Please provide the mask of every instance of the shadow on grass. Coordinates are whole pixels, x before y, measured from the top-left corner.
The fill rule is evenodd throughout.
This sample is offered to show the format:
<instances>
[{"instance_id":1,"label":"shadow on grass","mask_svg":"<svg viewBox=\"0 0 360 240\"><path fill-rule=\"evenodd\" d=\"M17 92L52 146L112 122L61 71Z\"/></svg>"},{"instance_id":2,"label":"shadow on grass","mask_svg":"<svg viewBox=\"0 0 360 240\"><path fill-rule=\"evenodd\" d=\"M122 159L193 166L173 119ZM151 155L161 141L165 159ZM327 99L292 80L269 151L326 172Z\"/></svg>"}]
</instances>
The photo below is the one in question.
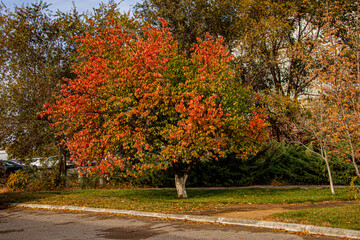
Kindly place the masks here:
<instances>
[{"instance_id":1,"label":"shadow on grass","mask_svg":"<svg viewBox=\"0 0 360 240\"><path fill-rule=\"evenodd\" d=\"M49 197L49 194L38 192L9 192L5 193L1 193L0 196L0 206L6 206L7 204L14 203L25 203L33 201L36 201L44 198Z\"/></svg>"},{"instance_id":2,"label":"shadow on grass","mask_svg":"<svg viewBox=\"0 0 360 240\"><path fill-rule=\"evenodd\" d=\"M67 195L71 194L71 191L18 191L16 192L6 192L0 193L0 208L5 208L10 205L8 204L15 203L32 203L56 196L57 195Z\"/></svg>"}]
</instances>

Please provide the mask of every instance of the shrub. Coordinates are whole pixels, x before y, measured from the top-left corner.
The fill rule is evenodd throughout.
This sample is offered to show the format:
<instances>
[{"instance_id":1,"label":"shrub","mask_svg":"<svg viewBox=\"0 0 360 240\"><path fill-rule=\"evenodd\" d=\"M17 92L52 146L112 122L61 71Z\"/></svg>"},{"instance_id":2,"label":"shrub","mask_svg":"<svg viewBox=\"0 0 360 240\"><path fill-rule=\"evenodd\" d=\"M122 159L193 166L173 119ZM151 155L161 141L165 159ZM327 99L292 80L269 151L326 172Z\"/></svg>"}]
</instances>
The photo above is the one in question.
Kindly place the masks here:
<instances>
[{"instance_id":1,"label":"shrub","mask_svg":"<svg viewBox=\"0 0 360 240\"><path fill-rule=\"evenodd\" d=\"M326 184L327 180L322 171L324 165L322 160L315 154L303 147L298 145L294 145L283 142L278 143L274 142L267 146L264 152L261 152L248 162L253 162L254 168L253 174L255 178L255 184L269 184L273 182L287 185L314 184Z\"/></svg>"},{"instance_id":2,"label":"shrub","mask_svg":"<svg viewBox=\"0 0 360 240\"><path fill-rule=\"evenodd\" d=\"M57 178L57 175L55 171L47 169L43 169L43 170L36 172L37 173L32 176L34 176L30 184L28 189L31 190L52 190L62 187L58 185L59 181Z\"/></svg>"},{"instance_id":3,"label":"shrub","mask_svg":"<svg viewBox=\"0 0 360 240\"><path fill-rule=\"evenodd\" d=\"M271 184L280 185L324 185L328 184L328 178L325 164L323 160L317 155L311 151L301 146L282 142L271 142L255 155L245 160L240 160L231 155L217 161L213 160L199 163L193 167L188 179L187 186L192 187L250 186L251 185L267 185ZM170 166L167 170L145 171L143 175L137 178L131 177L122 178L118 173L120 169L115 169L112 175L108 178L110 186L115 187L174 187L173 170ZM340 185L349 185L354 172L350 165L344 164L344 160L339 158L334 158L331 162L331 166L333 174L334 183Z\"/></svg>"},{"instance_id":4,"label":"shrub","mask_svg":"<svg viewBox=\"0 0 360 240\"><path fill-rule=\"evenodd\" d=\"M30 168L19 170L14 173L10 174L6 184L8 188L14 191L21 190L38 190L36 191L45 190L52 190L56 189L60 187L59 182L58 176L54 170L50 169L45 169L37 170Z\"/></svg>"},{"instance_id":5,"label":"shrub","mask_svg":"<svg viewBox=\"0 0 360 240\"><path fill-rule=\"evenodd\" d=\"M6 184L9 189L13 191L22 190L26 189L28 186L30 178L29 174L21 172L22 171L16 171L18 172L11 173Z\"/></svg>"},{"instance_id":6,"label":"shrub","mask_svg":"<svg viewBox=\"0 0 360 240\"><path fill-rule=\"evenodd\" d=\"M301 146L282 142L271 142L255 155L245 160L239 160L234 156L230 155L217 161L213 160L199 163L192 168L187 183L187 187L220 187L260 185L267 185L271 184L276 185L328 185L328 178L325 163L321 158L312 152ZM79 179L77 171L68 174L68 181L72 187L91 188L103 187L107 182L107 186L121 188L144 187L174 187L174 174L173 170L170 166L167 170L152 170L144 171L144 174L136 178L131 176L125 177L120 177L121 169L114 169L111 175L104 179L104 185L100 184L100 175L83 176ZM55 170L46 169L41 171L33 172L28 171L28 179L31 179L26 189L37 190L50 190L59 188L59 180ZM334 182L334 184L341 185L349 185L355 173L353 166L345 163L345 160L339 157L333 157L330 163ZM20 187L16 190L25 189L24 184L18 183ZM11 180L10 184L15 185L15 180ZM355 183L359 185L360 181L358 178Z\"/></svg>"}]
</instances>

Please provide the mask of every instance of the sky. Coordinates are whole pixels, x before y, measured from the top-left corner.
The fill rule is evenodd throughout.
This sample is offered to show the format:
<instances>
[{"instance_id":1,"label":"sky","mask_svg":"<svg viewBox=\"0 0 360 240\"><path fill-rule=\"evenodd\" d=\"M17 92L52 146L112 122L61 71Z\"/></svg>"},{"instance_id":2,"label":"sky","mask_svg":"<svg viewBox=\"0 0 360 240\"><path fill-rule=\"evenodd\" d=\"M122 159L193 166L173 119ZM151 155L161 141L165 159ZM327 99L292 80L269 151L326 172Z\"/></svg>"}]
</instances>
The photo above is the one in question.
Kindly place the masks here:
<instances>
[{"instance_id":1,"label":"sky","mask_svg":"<svg viewBox=\"0 0 360 240\"><path fill-rule=\"evenodd\" d=\"M42 1L52 5L48 8L53 11L59 10L63 12L65 12L69 11L72 7L74 2L76 7L79 12L83 12L89 10L91 11L94 7L97 8L102 1L100 0L44 0ZM7 8L13 9L16 4L16 6L20 6L23 4L30 4L36 2L36 0L2 0L3 4L4 3ZM142 2L142 0L124 0L120 3L119 7L120 11L122 11L126 12L132 8L137 2ZM109 0L105 0L102 2L107 3L108 1ZM121 0L115 0L118 4Z\"/></svg>"}]
</instances>

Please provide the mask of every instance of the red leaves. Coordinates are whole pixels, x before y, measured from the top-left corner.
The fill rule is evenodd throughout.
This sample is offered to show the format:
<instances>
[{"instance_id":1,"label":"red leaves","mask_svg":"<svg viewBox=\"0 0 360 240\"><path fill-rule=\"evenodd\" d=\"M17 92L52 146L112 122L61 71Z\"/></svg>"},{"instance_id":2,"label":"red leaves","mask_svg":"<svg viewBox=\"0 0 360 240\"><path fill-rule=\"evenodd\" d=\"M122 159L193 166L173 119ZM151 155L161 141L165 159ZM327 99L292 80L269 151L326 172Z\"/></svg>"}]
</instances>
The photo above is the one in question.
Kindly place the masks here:
<instances>
[{"instance_id":1,"label":"red leaves","mask_svg":"<svg viewBox=\"0 0 360 240\"><path fill-rule=\"evenodd\" d=\"M137 170L141 171L154 167L163 168L174 161L196 162L209 157L223 156L230 143L229 139L237 136L236 132L244 132L240 130L232 132L228 129L243 129L249 124L248 131L254 136L263 130L265 122L263 117L255 114L250 121L228 121L239 115L249 114L238 111L226 101L234 91L231 80L232 74L227 65L231 58L221 39L214 40L208 35L206 40L194 44L193 52L189 62L183 54L177 54L177 43L173 39L164 21L162 28L155 28L148 25L143 30L142 37L130 35L119 26L110 26L100 31L94 37L88 34L77 39L81 42L79 51L81 62L74 68L78 78L67 80L67 84L62 86L62 94L56 104L47 107L44 113L49 114L59 129L59 133L67 136L65 142L74 157L82 164L97 162L96 171L108 172L115 166L119 166L127 174L132 174Z\"/></svg>"},{"instance_id":2,"label":"red leaves","mask_svg":"<svg viewBox=\"0 0 360 240\"><path fill-rule=\"evenodd\" d=\"M268 125L268 124L266 121L267 117L263 115L264 114L260 111L255 111L255 109L252 113L253 115L249 122L249 124L247 128L249 135L250 136L257 139L257 141L265 141L267 137L267 133L266 131L262 131L260 130L265 130Z\"/></svg>"}]
</instances>

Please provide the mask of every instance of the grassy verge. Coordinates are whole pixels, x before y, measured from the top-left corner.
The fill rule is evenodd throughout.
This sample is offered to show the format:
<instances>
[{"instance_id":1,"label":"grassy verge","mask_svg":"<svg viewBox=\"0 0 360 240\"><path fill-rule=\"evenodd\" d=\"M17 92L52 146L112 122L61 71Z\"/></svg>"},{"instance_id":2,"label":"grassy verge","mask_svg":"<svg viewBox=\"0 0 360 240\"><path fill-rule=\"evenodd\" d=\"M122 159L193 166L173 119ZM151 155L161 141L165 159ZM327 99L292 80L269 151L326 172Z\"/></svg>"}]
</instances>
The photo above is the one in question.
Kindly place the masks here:
<instances>
[{"instance_id":1,"label":"grassy verge","mask_svg":"<svg viewBox=\"0 0 360 240\"><path fill-rule=\"evenodd\" d=\"M291 212L276 214L272 216L272 220L289 222L315 225L329 227L351 229L356 230L360 230L360 203L359 205L355 205L340 207L329 208L317 209L309 209Z\"/></svg>"},{"instance_id":2,"label":"grassy verge","mask_svg":"<svg viewBox=\"0 0 360 240\"><path fill-rule=\"evenodd\" d=\"M10 192L0 194L0 204L11 203L31 203L82 206L102 208L121 209L145 211L153 211L167 213L188 213L197 214L220 211L228 205L241 204L274 204L317 203L331 201L348 201L352 199L347 188L336 189L337 194L333 197L328 188L316 188L302 189L298 188L290 189L269 189L251 188L249 189L220 189L216 190L202 189L188 189L189 199L176 199L176 190L171 190L141 189L135 190L131 189L109 190L78 190L58 191L36 192ZM359 218L360 204L348 207L319 209L298 211L275 216L276 220L307 223L324 226L358 229L360 225Z\"/></svg>"}]
</instances>

